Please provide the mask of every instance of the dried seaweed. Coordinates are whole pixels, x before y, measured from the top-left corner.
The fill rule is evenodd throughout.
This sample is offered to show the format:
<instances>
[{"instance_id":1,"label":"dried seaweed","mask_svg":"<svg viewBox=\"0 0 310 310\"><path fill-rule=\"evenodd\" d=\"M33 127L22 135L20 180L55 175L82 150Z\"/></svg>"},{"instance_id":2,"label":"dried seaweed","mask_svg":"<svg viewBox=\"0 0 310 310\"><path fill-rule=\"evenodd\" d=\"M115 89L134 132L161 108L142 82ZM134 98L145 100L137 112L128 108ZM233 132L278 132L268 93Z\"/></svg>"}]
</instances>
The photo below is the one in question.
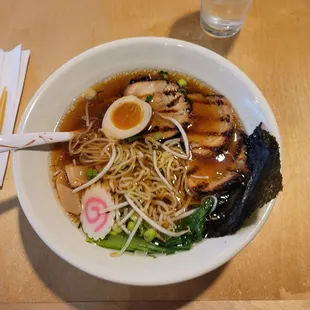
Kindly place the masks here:
<instances>
[{"instance_id":1,"label":"dried seaweed","mask_svg":"<svg viewBox=\"0 0 310 310\"><path fill-rule=\"evenodd\" d=\"M217 216L212 220L207 220L206 231L207 238L218 237L234 233L241 228L247 219L258 209L262 207L267 203L274 199L283 188L282 181L280 155L279 150L279 146L275 138L268 132L261 128L261 123L247 139L247 161L250 171L243 186L236 189L227 196L223 193L219 200L219 206L217 210Z\"/></svg>"}]
</instances>

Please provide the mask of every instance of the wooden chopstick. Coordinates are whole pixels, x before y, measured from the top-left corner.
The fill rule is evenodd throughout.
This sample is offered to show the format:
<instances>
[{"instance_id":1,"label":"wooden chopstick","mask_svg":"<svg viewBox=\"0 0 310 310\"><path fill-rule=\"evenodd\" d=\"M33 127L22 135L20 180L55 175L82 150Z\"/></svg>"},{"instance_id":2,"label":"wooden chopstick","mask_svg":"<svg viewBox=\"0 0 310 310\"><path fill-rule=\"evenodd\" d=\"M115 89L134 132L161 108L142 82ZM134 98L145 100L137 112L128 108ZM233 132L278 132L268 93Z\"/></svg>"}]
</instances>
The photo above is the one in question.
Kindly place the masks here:
<instances>
[{"instance_id":1,"label":"wooden chopstick","mask_svg":"<svg viewBox=\"0 0 310 310\"><path fill-rule=\"evenodd\" d=\"M7 89L8 88L4 87L1 95L0 102L0 133L1 135L4 119L6 106L7 96Z\"/></svg>"}]
</instances>

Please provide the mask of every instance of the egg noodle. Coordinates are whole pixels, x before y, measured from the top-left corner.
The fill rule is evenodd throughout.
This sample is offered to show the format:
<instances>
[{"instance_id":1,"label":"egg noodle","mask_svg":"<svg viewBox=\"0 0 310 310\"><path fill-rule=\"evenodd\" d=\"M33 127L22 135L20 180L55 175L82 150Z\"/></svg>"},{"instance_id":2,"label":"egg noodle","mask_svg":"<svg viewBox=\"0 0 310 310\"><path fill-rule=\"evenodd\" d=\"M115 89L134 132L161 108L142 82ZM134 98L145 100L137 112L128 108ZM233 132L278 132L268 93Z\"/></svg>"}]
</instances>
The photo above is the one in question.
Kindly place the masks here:
<instances>
[{"instance_id":1,"label":"egg noodle","mask_svg":"<svg viewBox=\"0 0 310 310\"><path fill-rule=\"evenodd\" d=\"M181 218L190 215L186 210L191 200L187 185L187 156L184 152L179 138L171 139L160 143L149 137L129 143L123 141L106 138L101 129L92 130L90 125L87 131L75 135L69 142L69 155L78 157L81 164L93 165L100 171L106 170L103 175L99 172L97 179L89 182L73 191L77 192L84 189L96 182L103 181L111 193L115 204L119 206L116 220L126 233L130 233L123 224L134 214L146 216L146 221L155 225L158 231L174 237L175 222ZM125 201L134 203L135 211L130 203L126 205Z\"/></svg>"}]
</instances>

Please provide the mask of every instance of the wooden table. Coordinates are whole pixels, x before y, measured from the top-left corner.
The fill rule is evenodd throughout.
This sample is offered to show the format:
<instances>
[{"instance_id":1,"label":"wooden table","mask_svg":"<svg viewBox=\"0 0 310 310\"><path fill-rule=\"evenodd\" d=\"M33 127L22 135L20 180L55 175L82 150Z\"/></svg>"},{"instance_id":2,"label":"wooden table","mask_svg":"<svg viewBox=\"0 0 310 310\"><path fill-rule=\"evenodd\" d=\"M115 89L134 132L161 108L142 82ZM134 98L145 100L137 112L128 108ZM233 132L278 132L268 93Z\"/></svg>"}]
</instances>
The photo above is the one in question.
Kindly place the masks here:
<instances>
[{"instance_id":1,"label":"wooden table","mask_svg":"<svg viewBox=\"0 0 310 310\"><path fill-rule=\"evenodd\" d=\"M96 309L100 307L114 309L209 309L310 309L310 206L309 202L310 172L310 162L308 158L310 150L310 37L310 0L256 0L240 34L232 39L220 40L210 38L202 32L199 26L199 0L120 0L116 1L98 0L0 0L0 47L8 50L22 42L24 49L31 49L31 56L18 118L20 118L28 102L36 90L47 77L67 60L87 49L102 43L121 38L139 36L165 36L190 41L212 49L227 58L248 74L263 92L271 106L277 119L283 139L284 163L283 167L285 191L280 196L270 217L260 233L251 244L229 263L214 272L188 282L165 287L143 288L120 285L97 279L78 270L62 260L45 245L31 228L20 207L14 187L10 161L3 188L0 193L0 302L9 304L0 305L0 309ZM38 304L29 306L30 301Z\"/></svg>"}]
</instances>

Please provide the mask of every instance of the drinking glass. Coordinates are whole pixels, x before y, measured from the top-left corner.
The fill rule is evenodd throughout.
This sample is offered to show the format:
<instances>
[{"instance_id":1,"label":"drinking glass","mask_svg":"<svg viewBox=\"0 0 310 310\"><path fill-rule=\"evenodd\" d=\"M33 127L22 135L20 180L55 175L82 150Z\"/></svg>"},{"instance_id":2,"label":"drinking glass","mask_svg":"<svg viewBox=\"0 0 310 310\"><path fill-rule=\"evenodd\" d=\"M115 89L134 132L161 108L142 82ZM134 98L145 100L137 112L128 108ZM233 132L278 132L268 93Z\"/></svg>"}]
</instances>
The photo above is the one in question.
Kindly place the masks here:
<instances>
[{"instance_id":1,"label":"drinking glass","mask_svg":"<svg viewBox=\"0 0 310 310\"><path fill-rule=\"evenodd\" d=\"M200 22L203 30L212 35L218 37L227 37L232 36L238 32L239 32L249 10L252 0L201 0Z\"/></svg>"}]
</instances>

